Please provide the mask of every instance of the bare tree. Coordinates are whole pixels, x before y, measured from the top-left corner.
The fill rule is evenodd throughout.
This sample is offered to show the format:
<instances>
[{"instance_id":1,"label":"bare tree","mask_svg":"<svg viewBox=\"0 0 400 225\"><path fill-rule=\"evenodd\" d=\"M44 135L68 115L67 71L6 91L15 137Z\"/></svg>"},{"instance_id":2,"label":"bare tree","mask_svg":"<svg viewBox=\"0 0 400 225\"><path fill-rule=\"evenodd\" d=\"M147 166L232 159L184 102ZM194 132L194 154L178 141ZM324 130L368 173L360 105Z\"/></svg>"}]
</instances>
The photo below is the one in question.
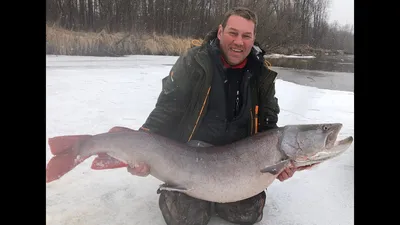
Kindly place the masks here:
<instances>
[{"instance_id":1,"label":"bare tree","mask_svg":"<svg viewBox=\"0 0 400 225\"><path fill-rule=\"evenodd\" d=\"M339 49L351 51L354 46L352 27L347 26L341 27L334 24L330 25L327 21L327 10L331 0L184 0L180 1L174 0L46 0L46 21L64 28L73 30L88 31L128 32L164 34L183 37L202 38L211 29L217 26L222 19L224 13L231 8L237 6L245 6L255 11L260 19L257 29L257 39L260 44L270 50L279 46L302 44L306 44L316 47Z\"/></svg>"}]
</instances>

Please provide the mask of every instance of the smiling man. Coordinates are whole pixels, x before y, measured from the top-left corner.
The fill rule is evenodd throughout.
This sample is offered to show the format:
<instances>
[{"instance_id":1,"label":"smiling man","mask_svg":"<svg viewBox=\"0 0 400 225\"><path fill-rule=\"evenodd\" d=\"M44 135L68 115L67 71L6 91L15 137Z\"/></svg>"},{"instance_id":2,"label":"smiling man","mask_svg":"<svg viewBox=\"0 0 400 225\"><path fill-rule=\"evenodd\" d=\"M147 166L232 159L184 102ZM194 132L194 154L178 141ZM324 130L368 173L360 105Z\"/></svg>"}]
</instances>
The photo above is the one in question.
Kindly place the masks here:
<instances>
[{"instance_id":1,"label":"smiling man","mask_svg":"<svg viewBox=\"0 0 400 225\"><path fill-rule=\"evenodd\" d=\"M238 15L232 14L228 20L219 25L218 32L217 36L219 41L219 45L223 57L229 65L235 66L240 64L246 62L245 60L248 56L251 51L254 44L255 32L255 23L251 19L249 20Z\"/></svg>"},{"instance_id":2,"label":"smiling man","mask_svg":"<svg viewBox=\"0 0 400 225\"><path fill-rule=\"evenodd\" d=\"M247 8L237 7L227 12L218 28L206 35L205 39L201 45L189 49L185 55L180 56L168 75L162 81L162 90L159 96L155 107L140 130L147 132L153 132L181 142L198 143L220 145L228 144L263 131L276 127L280 110L275 95L275 81L277 73L265 66L263 56L265 52L255 45L257 18L255 14ZM159 200L159 204L163 217L168 225L206 225L209 221L212 214L212 203L216 213L221 218L236 224L254 224L262 219L266 196L265 191L243 201L223 204L209 202L193 198L181 193L170 191L161 191ZM151 169L148 165L140 164L133 168L127 168L130 173L140 176L147 176ZM288 168L277 178L282 181L290 178L297 169Z\"/></svg>"}]
</instances>

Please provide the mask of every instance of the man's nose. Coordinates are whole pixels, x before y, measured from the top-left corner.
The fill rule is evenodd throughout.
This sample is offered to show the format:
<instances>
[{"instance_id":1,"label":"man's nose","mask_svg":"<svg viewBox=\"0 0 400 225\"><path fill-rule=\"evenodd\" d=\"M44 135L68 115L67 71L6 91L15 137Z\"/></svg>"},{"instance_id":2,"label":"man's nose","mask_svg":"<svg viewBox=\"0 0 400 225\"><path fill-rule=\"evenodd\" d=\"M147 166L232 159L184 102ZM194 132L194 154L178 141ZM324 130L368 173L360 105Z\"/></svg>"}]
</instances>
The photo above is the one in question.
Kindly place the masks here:
<instances>
[{"instance_id":1,"label":"man's nose","mask_svg":"<svg viewBox=\"0 0 400 225\"><path fill-rule=\"evenodd\" d=\"M237 45L242 46L243 45L243 41L242 37L238 35L238 36L234 38L233 43Z\"/></svg>"}]
</instances>

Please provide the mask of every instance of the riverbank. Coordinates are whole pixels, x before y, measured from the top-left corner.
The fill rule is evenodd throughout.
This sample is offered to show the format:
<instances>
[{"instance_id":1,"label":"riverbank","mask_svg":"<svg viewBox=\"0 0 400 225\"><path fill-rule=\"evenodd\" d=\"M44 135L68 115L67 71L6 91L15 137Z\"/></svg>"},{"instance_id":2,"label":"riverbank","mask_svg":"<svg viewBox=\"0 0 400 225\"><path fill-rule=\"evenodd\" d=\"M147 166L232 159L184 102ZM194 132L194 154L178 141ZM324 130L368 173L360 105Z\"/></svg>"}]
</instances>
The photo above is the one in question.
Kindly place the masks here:
<instances>
[{"instance_id":1,"label":"riverbank","mask_svg":"<svg viewBox=\"0 0 400 225\"><path fill-rule=\"evenodd\" d=\"M296 69L313 70L317 70L335 72L339 72L354 73L354 55L347 55L343 54L333 55L320 55L316 56L310 55L291 55L269 54L271 55L266 55L265 59L273 66L279 67L283 67Z\"/></svg>"},{"instance_id":2,"label":"riverbank","mask_svg":"<svg viewBox=\"0 0 400 225\"><path fill-rule=\"evenodd\" d=\"M90 32L76 32L53 26L46 25L46 54L55 55L95 56L106 57L104 56L119 57L129 55L153 55L176 56L183 54L189 48L193 46L194 40L190 38L178 38L166 35L146 34L118 33L109 34L104 31L98 33ZM298 45L294 46L281 46L268 50L266 59L271 65L279 67L342 72L354 72L353 59L348 60L348 56L344 51L312 48L307 45Z\"/></svg>"}]
</instances>

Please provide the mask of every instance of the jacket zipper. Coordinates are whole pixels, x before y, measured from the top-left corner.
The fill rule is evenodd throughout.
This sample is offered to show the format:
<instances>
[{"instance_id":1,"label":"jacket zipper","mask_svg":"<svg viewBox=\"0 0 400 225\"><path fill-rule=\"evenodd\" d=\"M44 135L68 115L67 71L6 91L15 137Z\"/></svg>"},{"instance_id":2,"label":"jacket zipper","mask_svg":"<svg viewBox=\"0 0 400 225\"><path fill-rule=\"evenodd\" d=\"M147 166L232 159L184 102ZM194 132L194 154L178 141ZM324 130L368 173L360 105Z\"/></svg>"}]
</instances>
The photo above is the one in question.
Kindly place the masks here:
<instances>
[{"instance_id":1,"label":"jacket zipper","mask_svg":"<svg viewBox=\"0 0 400 225\"><path fill-rule=\"evenodd\" d=\"M250 135L254 134L253 133L253 123L254 123L253 119L253 115L252 108L250 108L250 117L251 119L250 126L251 124Z\"/></svg>"},{"instance_id":2,"label":"jacket zipper","mask_svg":"<svg viewBox=\"0 0 400 225\"><path fill-rule=\"evenodd\" d=\"M200 118L201 117L206 103L209 96L209 95L211 88L211 84L208 88L207 92L205 97L200 111L194 126L190 135L188 139L189 142L191 140L194 133L197 127L198 122ZM206 71L205 67L197 57L199 56L197 55L194 57L197 63L201 66L205 73L206 73Z\"/></svg>"},{"instance_id":3,"label":"jacket zipper","mask_svg":"<svg viewBox=\"0 0 400 225\"><path fill-rule=\"evenodd\" d=\"M188 141L190 141L194 133L197 126L199 120L202 115L205 105L209 96L210 90L211 90L211 86L210 86L207 91L207 93L204 100L200 111L196 121L193 129L190 136L189 137Z\"/></svg>"},{"instance_id":4,"label":"jacket zipper","mask_svg":"<svg viewBox=\"0 0 400 225\"><path fill-rule=\"evenodd\" d=\"M254 118L255 116L254 120L255 126L254 133L255 135L258 131L258 113L259 107L257 104L255 107L255 114Z\"/></svg>"}]
</instances>

